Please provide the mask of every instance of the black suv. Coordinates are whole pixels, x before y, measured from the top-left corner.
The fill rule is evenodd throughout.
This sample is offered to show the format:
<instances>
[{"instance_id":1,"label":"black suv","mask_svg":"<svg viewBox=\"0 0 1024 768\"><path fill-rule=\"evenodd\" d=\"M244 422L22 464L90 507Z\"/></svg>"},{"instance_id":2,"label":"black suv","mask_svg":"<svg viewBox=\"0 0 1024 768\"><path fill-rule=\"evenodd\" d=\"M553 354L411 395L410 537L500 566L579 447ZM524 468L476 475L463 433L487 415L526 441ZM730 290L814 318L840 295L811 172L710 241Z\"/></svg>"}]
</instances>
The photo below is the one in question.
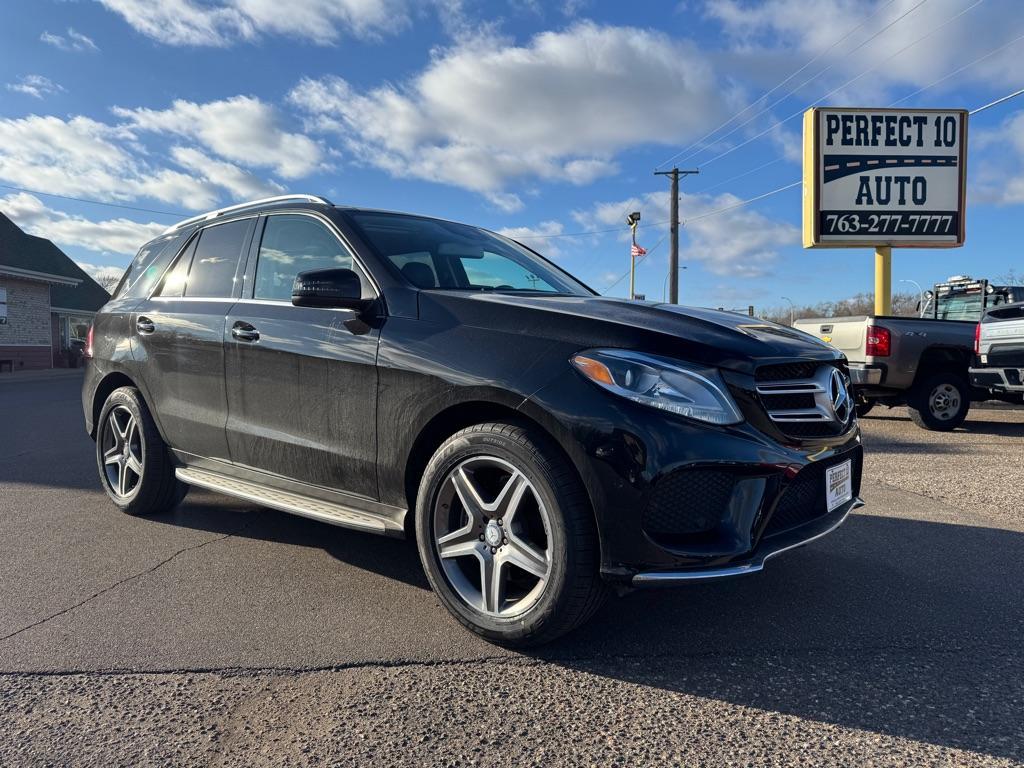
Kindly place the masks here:
<instances>
[{"instance_id":1,"label":"black suv","mask_svg":"<svg viewBox=\"0 0 1024 768\"><path fill-rule=\"evenodd\" d=\"M189 486L203 487L318 520L386 535L415 537L426 574L437 595L460 622L491 641L532 645L552 639L587 620L607 591L757 572L768 558L833 530L858 505L862 452L842 354L807 334L737 314L604 298L531 250L507 238L475 227L413 215L334 206L318 196L288 196L227 208L182 222L143 247L91 330L82 404L103 485L116 505L130 514L154 514L175 507Z\"/></svg>"}]
</instances>

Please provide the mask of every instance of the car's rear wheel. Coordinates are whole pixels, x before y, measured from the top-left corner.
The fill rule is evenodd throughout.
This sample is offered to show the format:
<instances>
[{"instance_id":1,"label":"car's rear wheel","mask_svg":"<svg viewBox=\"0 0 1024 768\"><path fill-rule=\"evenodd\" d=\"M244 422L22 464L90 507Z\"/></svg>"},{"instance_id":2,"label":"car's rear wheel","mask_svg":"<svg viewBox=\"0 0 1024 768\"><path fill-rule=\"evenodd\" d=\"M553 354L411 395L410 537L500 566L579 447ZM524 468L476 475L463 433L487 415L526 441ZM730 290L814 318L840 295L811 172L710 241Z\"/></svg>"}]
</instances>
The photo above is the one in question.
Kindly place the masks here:
<instances>
[{"instance_id":1,"label":"car's rear wheel","mask_svg":"<svg viewBox=\"0 0 1024 768\"><path fill-rule=\"evenodd\" d=\"M97 465L103 486L114 503L126 513L134 515L148 515L163 512L178 505L188 488L176 479L173 466L166 446L162 440L150 413L138 390L132 387L121 387L110 394L103 406L97 423L96 444Z\"/></svg>"},{"instance_id":2,"label":"car's rear wheel","mask_svg":"<svg viewBox=\"0 0 1024 768\"><path fill-rule=\"evenodd\" d=\"M594 519L581 484L565 458L546 438L516 424L493 423L476 425L458 432L442 444L428 464L421 483L416 508L417 543L428 580L448 610L465 626L491 641L508 645L535 645L552 640L586 621L600 605L606 591L599 574L599 552Z\"/></svg>"},{"instance_id":3,"label":"car's rear wheel","mask_svg":"<svg viewBox=\"0 0 1024 768\"><path fill-rule=\"evenodd\" d=\"M921 428L936 431L950 431L961 425L966 418L970 408L970 390L965 380L956 374L943 372L934 374L923 380L914 390L908 401L909 414L913 422Z\"/></svg>"}]
</instances>

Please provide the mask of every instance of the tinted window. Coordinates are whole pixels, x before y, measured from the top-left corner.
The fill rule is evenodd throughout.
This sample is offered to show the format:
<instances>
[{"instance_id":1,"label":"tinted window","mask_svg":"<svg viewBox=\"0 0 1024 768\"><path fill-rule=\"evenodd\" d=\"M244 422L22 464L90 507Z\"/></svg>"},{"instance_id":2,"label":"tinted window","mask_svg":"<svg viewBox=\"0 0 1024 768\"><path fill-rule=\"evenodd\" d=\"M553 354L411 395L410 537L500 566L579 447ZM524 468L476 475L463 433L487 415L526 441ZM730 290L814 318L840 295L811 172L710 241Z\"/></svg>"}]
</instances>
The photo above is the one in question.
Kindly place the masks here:
<instances>
[{"instance_id":1,"label":"tinted window","mask_svg":"<svg viewBox=\"0 0 1024 768\"><path fill-rule=\"evenodd\" d=\"M193 237L171 269L167 273L157 294L162 297L182 297L189 271L189 270L199 237L198 235Z\"/></svg>"},{"instance_id":2,"label":"tinted window","mask_svg":"<svg viewBox=\"0 0 1024 768\"><path fill-rule=\"evenodd\" d=\"M569 275L527 249L501 236L470 226L408 215L360 211L347 214L363 238L383 257L387 259L413 284L425 289L436 287L445 289L553 292L592 296L591 291Z\"/></svg>"},{"instance_id":3,"label":"tinted window","mask_svg":"<svg viewBox=\"0 0 1024 768\"><path fill-rule=\"evenodd\" d=\"M243 220L212 226L202 230L189 273L185 289L185 297L230 297L233 292L234 279L247 232L252 221Z\"/></svg>"},{"instance_id":4,"label":"tinted window","mask_svg":"<svg viewBox=\"0 0 1024 768\"><path fill-rule=\"evenodd\" d=\"M267 217L258 254L253 298L290 301L293 282L298 273L313 270L331 268L354 269L352 258L335 235L319 222L307 216L291 215L276 215Z\"/></svg>"},{"instance_id":5,"label":"tinted window","mask_svg":"<svg viewBox=\"0 0 1024 768\"><path fill-rule=\"evenodd\" d=\"M181 245L182 235L179 233L161 238L145 245L139 252L126 272L114 296L142 297L148 295Z\"/></svg>"}]
</instances>

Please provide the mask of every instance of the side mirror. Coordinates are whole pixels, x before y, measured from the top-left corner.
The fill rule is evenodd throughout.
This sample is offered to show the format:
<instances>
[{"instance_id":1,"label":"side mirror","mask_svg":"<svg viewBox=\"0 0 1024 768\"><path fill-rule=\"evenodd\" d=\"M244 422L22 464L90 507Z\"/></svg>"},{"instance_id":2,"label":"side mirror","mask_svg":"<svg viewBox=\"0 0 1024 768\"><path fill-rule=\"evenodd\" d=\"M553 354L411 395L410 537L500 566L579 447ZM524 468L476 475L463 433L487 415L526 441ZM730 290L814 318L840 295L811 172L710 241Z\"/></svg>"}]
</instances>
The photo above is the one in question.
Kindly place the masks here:
<instances>
[{"instance_id":1,"label":"side mirror","mask_svg":"<svg viewBox=\"0 0 1024 768\"><path fill-rule=\"evenodd\" d=\"M329 268L298 273L292 286L292 304L296 306L331 308L344 308L362 311L373 301L362 296L362 283L357 273L351 269L341 268Z\"/></svg>"}]
</instances>

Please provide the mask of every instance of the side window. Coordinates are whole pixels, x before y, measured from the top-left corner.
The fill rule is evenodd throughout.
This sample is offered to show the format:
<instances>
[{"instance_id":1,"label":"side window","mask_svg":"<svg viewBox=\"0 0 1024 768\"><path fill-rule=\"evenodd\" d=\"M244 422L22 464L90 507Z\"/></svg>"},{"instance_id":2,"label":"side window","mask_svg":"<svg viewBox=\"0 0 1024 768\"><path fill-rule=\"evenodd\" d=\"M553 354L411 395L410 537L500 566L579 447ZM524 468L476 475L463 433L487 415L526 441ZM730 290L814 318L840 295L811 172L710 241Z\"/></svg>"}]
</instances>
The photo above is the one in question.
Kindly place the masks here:
<instances>
[{"instance_id":1,"label":"side window","mask_svg":"<svg viewBox=\"0 0 1024 768\"><path fill-rule=\"evenodd\" d=\"M251 224L251 220L241 220L208 227L201 231L185 286L185 297L223 298L232 296L235 276L248 229Z\"/></svg>"},{"instance_id":2,"label":"side window","mask_svg":"<svg viewBox=\"0 0 1024 768\"><path fill-rule=\"evenodd\" d=\"M282 214L267 216L258 254L254 286L254 298L259 299L290 301L293 282L298 273L317 269L336 268L356 269L351 256L335 235L319 222L307 216ZM364 281L364 292L368 289Z\"/></svg>"},{"instance_id":3,"label":"side window","mask_svg":"<svg viewBox=\"0 0 1024 768\"><path fill-rule=\"evenodd\" d=\"M177 261L166 274L160 288L155 295L162 297L181 297L183 294L189 270L199 237L197 234L191 240L179 257Z\"/></svg>"},{"instance_id":4,"label":"side window","mask_svg":"<svg viewBox=\"0 0 1024 768\"><path fill-rule=\"evenodd\" d=\"M164 237L147 244L140 250L127 270L113 296L143 297L148 295L181 245L182 237L180 233Z\"/></svg>"}]
</instances>

